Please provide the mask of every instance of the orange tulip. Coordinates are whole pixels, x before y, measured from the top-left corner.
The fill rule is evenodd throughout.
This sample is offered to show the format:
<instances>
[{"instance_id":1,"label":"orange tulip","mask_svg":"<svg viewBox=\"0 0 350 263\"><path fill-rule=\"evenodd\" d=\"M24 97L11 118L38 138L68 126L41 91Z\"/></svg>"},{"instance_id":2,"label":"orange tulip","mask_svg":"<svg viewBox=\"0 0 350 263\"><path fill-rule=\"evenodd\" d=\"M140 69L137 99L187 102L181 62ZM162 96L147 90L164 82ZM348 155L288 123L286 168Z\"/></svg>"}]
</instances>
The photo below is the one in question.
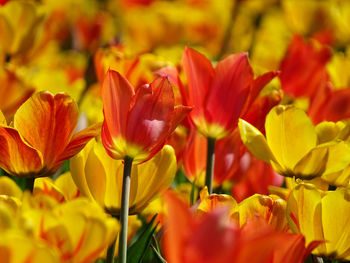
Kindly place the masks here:
<instances>
[{"instance_id":1,"label":"orange tulip","mask_svg":"<svg viewBox=\"0 0 350 263\"><path fill-rule=\"evenodd\" d=\"M247 111L258 95L261 89L273 78L277 75L277 72L269 72L255 79L253 71L249 63L247 53L240 53L231 55L220 61L214 69L210 61L202 54L192 49L186 47L183 54L182 60L184 72L187 78L188 86L188 90L182 91L188 105L194 105L194 109L189 116L191 120L198 130L206 137L218 139L225 137L236 128L238 118L243 115Z\"/></svg>"},{"instance_id":2,"label":"orange tulip","mask_svg":"<svg viewBox=\"0 0 350 263\"><path fill-rule=\"evenodd\" d=\"M10 174L20 177L34 177L49 176L56 172L65 160L70 158L80 151L91 138L97 136L101 125L95 125L90 127L75 134L74 133L78 120L78 108L76 103L67 95L61 93L54 96L54 95L48 92L41 92L34 95L29 99L19 108L14 117L13 127L6 124L6 120L1 113L0 118L0 167Z\"/></svg>"},{"instance_id":3,"label":"orange tulip","mask_svg":"<svg viewBox=\"0 0 350 263\"><path fill-rule=\"evenodd\" d=\"M228 211L222 208L197 217L193 215L188 207L172 194L169 192L164 196L168 207L168 217L165 226L164 248L167 262L172 263L227 263L232 262L241 263L245 262L266 263L302 263L311 252L320 242L316 241L312 242L305 249L305 239L302 235L285 233L280 231L275 231L269 227L265 220L258 217L253 218L240 228L234 222L229 220Z\"/></svg>"},{"instance_id":4,"label":"orange tulip","mask_svg":"<svg viewBox=\"0 0 350 263\"><path fill-rule=\"evenodd\" d=\"M158 78L150 84L142 86L135 91L128 81L117 72L109 70L104 80L102 88L102 96L104 107L104 121L102 129L102 141L109 155L115 159L123 159L128 156L140 163L149 159L157 153L163 146L166 140L176 127L185 117L191 111L191 107L180 106L174 107L174 95L169 81L164 77Z\"/></svg>"}]
</instances>

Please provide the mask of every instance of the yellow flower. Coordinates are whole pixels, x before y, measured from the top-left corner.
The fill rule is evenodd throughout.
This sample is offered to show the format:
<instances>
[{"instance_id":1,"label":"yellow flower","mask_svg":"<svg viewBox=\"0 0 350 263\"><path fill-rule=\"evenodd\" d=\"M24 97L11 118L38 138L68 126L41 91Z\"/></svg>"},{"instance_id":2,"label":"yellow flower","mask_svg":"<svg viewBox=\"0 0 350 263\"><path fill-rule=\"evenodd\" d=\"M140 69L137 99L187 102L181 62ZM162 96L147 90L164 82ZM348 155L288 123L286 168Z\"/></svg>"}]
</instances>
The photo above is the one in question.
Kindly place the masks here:
<instances>
[{"instance_id":1,"label":"yellow flower","mask_svg":"<svg viewBox=\"0 0 350 263\"><path fill-rule=\"evenodd\" d=\"M105 152L102 143L97 143L91 142L83 151L71 159L70 163L71 173L74 181L82 194L95 201L103 207L111 214L118 215L120 211L123 169L123 165L122 161L113 159ZM171 146L165 145L163 149L150 160L140 165L132 165L130 201L129 204L130 214L134 214L143 210L151 199L157 194L168 188L173 181L177 167L175 153Z\"/></svg>"},{"instance_id":2,"label":"yellow flower","mask_svg":"<svg viewBox=\"0 0 350 263\"><path fill-rule=\"evenodd\" d=\"M313 253L320 255L326 256L332 259L341 259L350 260L350 233L348 223L350 220L350 189L346 188L338 188L334 191L327 191L325 192L318 190L313 184L299 183L293 190L287 202L287 217L290 227L293 232L304 234L307 245L313 240L326 240L315 249Z\"/></svg>"},{"instance_id":3,"label":"yellow flower","mask_svg":"<svg viewBox=\"0 0 350 263\"><path fill-rule=\"evenodd\" d=\"M282 106L281 105L273 108L266 117L265 127L266 133L266 138L258 129L241 119L239 122L239 128L242 141L247 147L253 155L262 160L271 164L274 170L280 174L285 176L306 179L312 179L321 175L325 176L342 170L350 163L350 148L348 143L342 140L334 140L322 143L319 142L316 130L311 121L307 116L305 112L297 108L289 106Z\"/></svg>"},{"instance_id":4,"label":"yellow flower","mask_svg":"<svg viewBox=\"0 0 350 263\"><path fill-rule=\"evenodd\" d=\"M21 263L25 262L36 263L43 263L41 262L50 263L60 263L59 259L56 252L43 242L26 236L23 234L18 233L14 231L9 231L5 233L2 233L0 243L0 256L1 262L8 263Z\"/></svg>"}]
</instances>

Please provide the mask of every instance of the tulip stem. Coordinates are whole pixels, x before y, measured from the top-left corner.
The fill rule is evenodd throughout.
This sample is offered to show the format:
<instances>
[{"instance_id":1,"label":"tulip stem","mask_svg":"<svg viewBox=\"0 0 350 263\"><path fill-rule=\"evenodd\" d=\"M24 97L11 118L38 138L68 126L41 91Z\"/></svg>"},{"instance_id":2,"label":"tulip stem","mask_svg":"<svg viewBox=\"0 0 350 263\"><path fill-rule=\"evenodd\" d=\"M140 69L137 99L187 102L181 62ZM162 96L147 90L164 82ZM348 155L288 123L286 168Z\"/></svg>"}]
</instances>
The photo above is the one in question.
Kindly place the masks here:
<instances>
[{"instance_id":1,"label":"tulip stem","mask_svg":"<svg viewBox=\"0 0 350 263\"><path fill-rule=\"evenodd\" d=\"M35 178L26 178L26 182L25 189L31 191L29 192L33 193L34 184Z\"/></svg>"},{"instance_id":2,"label":"tulip stem","mask_svg":"<svg viewBox=\"0 0 350 263\"><path fill-rule=\"evenodd\" d=\"M121 229L119 239L119 259L118 263L126 263L127 255L127 229L128 225L129 203L131 171L133 159L128 156L124 158L124 163L123 182L122 189L121 208L121 212L120 219Z\"/></svg>"},{"instance_id":3,"label":"tulip stem","mask_svg":"<svg viewBox=\"0 0 350 263\"><path fill-rule=\"evenodd\" d=\"M323 259L320 257L313 255L311 255L312 259L313 262L316 263L323 263Z\"/></svg>"},{"instance_id":4,"label":"tulip stem","mask_svg":"<svg viewBox=\"0 0 350 263\"><path fill-rule=\"evenodd\" d=\"M207 140L207 155L206 174L206 178L205 185L207 186L209 194L212 194L213 175L214 170L215 152L215 138L208 137Z\"/></svg>"},{"instance_id":5,"label":"tulip stem","mask_svg":"<svg viewBox=\"0 0 350 263\"><path fill-rule=\"evenodd\" d=\"M115 239L112 243L108 248L107 252L106 263L113 263L115 251L116 243L117 240Z\"/></svg>"}]
</instances>

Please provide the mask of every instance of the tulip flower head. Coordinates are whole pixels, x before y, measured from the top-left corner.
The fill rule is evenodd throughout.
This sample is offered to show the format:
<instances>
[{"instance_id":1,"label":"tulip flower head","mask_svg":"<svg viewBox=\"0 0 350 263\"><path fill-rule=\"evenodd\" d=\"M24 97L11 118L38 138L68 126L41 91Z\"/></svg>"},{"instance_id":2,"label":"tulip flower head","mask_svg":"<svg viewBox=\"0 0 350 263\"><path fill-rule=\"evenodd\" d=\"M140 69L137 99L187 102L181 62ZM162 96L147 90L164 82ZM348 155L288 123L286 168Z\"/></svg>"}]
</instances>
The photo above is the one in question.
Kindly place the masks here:
<instances>
[{"instance_id":1,"label":"tulip flower head","mask_svg":"<svg viewBox=\"0 0 350 263\"><path fill-rule=\"evenodd\" d=\"M174 107L174 96L172 88L168 80L164 77L158 78L149 85L141 86L135 91L128 81L117 72L110 70L107 73L102 86L102 96L104 108L104 121L102 131L102 141L108 154L115 159L123 159L128 156L138 163L148 160L160 150L169 136L190 111L191 107L180 106Z\"/></svg>"},{"instance_id":2,"label":"tulip flower head","mask_svg":"<svg viewBox=\"0 0 350 263\"><path fill-rule=\"evenodd\" d=\"M109 213L115 215L119 215L120 211L123 171L123 164L121 161L112 159L105 151L102 144L91 141L82 151L70 160L71 174L74 181L80 190L81 194L95 201ZM146 162L132 167L131 194L130 193L129 210L130 214L135 214L142 211L151 199L157 194L168 188L171 184L175 176L177 165L174 151L171 146L167 145L152 158Z\"/></svg>"},{"instance_id":3,"label":"tulip flower head","mask_svg":"<svg viewBox=\"0 0 350 263\"><path fill-rule=\"evenodd\" d=\"M331 174L342 170L349 164L350 158L350 148L347 142L341 140L324 143L319 143L317 136L316 130L311 121L303 110L294 107L286 106L276 106L267 115L265 124L266 138L253 126L243 120L239 120L239 128L242 141L254 156L272 165L273 169L278 173L285 176L307 179L311 179L323 175Z\"/></svg>"},{"instance_id":4,"label":"tulip flower head","mask_svg":"<svg viewBox=\"0 0 350 263\"><path fill-rule=\"evenodd\" d=\"M74 133L78 120L78 108L76 103L67 95L61 93L54 95L48 92L41 92L35 94L24 103L23 103L14 116L13 127L6 124L4 116L0 113L0 167L10 174L20 177L38 177L51 175L57 171L65 160L70 158L80 151L90 139L96 136L99 132L100 128L99 124L90 127L75 134Z\"/></svg>"},{"instance_id":5,"label":"tulip flower head","mask_svg":"<svg viewBox=\"0 0 350 263\"><path fill-rule=\"evenodd\" d=\"M239 117L246 112L261 90L269 81L277 75L277 72L269 72L255 79L246 53L240 53L229 56L218 63L214 70L210 61L202 54L192 49L186 47L183 54L182 60L184 72L187 78L188 86L188 90L183 90L187 105L194 105L194 109L189 115L192 122L203 136L218 139L225 137L235 128Z\"/></svg>"}]
</instances>

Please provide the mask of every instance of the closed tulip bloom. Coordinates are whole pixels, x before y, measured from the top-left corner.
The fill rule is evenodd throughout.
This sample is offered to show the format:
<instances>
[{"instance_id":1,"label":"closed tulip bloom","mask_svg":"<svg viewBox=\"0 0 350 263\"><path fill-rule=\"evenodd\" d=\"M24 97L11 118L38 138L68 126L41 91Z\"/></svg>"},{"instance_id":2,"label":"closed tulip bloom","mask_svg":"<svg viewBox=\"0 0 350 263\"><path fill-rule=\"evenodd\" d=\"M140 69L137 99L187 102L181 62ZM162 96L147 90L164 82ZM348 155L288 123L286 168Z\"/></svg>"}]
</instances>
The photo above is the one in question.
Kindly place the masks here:
<instances>
[{"instance_id":1,"label":"closed tulip bloom","mask_svg":"<svg viewBox=\"0 0 350 263\"><path fill-rule=\"evenodd\" d=\"M70 160L71 173L73 178L81 193L100 204L107 211L111 214L120 215L121 193L122 189L123 167L122 161L112 159L106 152L103 147L102 143L98 143L90 142L84 150ZM132 167L129 209L130 214L135 214L142 211L154 196L168 188L171 184L174 178L177 167L175 153L171 146L166 145L160 152L147 162Z\"/></svg>"},{"instance_id":2,"label":"closed tulip bloom","mask_svg":"<svg viewBox=\"0 0 350 263\"><path fill-rule=\"evenodd\" d=\"M20 107L14 116L13 127L6 124L4 116L0 113L0 167L10 174L20 177L34 177L49 176L56 172L65 160L70 158L80 151L90 139L96 136L99 132L100 128L99 124L90 127L75 134L74 133L78 120L78 106L69 96L61 93L54 95L48 92L41 92L34 95L23 104Z\"/></svg>"},{"instance_id":3,"label":"closed tulip bloom","mask_svg":"<svg viewBox=\"0 0 350 263\"><path fill-rule=\"evenodd\" d=\"M239 117L246 113L250 106L254 101L263 87L273 78L277 75L277 72L269 72L255 79L253 71L249 63L247 53L240 53L231 55L220 61L214 69L210 61L202 54L190 48L186 47L183 54L182 60L184 72L186 76L188 84L187 90L183 90L182 92L188 105L193 105L194 109L189 116L192 122L203 136L218 139L225 137L235 128Z\"/></svg>"},{"instance_id":4,"label":"closed tulip bloom","mask_svg":"<svg viewBox=\"0 0 350 263\"><path fill-rule=\"evenodd\" d=\"M286 106L276 106L268 113L265 124L266 137L256 128L243 120L240 120L239 125L240 134L243 142L254 156L268 163L270 163L275 171L283 176L309 179L334 173L342 170L350 163L350 148L347 142L341 140L319 143L316 130L311 121L307 116L305 112L298 108Z\"/></svg>"},{"instance_id":5,"label":"closed tulip bloom","mask_svg":"<svg viewBox=\"0 0 350 263\"><path fill-rule=\"evenodd\" d=\"M139 87L136 91L134 89L126 79L117 72L109 70L105 77L102 88L102 96L104 108L104 121L102 131L102 141L109 155L115 159L123 159L127 157L133 158L134 162L139 163L149 159L161 150L166 140L169 136L190 111L191 107L180 106L174 107L174 95L170 82L164 77L158 78L150 84Z\"/></svg>"},{"instance_id":6,"label":"closed tulip bloom","mask_svg":"<svg viewBox=\"0 0 350 263\"><path fill-rule=\"evenodd\" d=\"M291 230L296 233L300 233L304 235L307 243L314 239L326 241L313 250L315 254L325 256L331 259L350 260L350 233L348 223L350 219L350 203L349 198L350 194L349 189L341 187L334 191L327 191L325 192L318 190L313 184L299 183L292 191L287 202L287 217Z\"/></svg>"}]
</instances>

